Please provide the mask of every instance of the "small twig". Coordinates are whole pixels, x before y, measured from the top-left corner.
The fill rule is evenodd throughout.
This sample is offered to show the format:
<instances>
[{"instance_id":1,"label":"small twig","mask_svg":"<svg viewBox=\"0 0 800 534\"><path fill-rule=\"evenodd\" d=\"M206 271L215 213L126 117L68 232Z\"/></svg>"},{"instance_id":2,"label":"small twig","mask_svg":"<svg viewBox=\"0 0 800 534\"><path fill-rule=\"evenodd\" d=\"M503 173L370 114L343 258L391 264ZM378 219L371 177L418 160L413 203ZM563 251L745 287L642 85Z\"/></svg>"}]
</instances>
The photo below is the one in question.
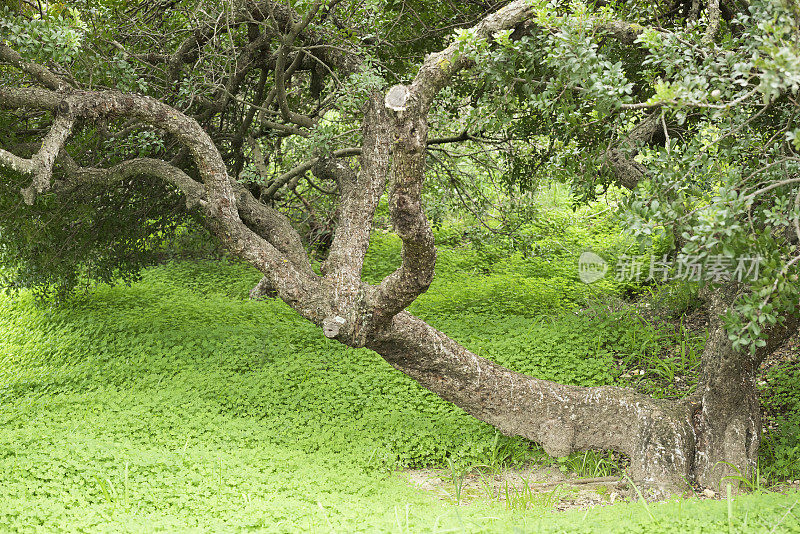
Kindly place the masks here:
<instances>
[{"instance_id":1,"label":"small twig","mask_svg":"<svg viewBox=\"0 0 800 534\"><path fill-rule=\"evenodd\" d=\"M779 525L780 525L792 510L800 501L800 500L796 500L788 509L784 515L781 518L773 527L770 532L770 534L774 533Z\"/></svg>"},{"instance_id":2,"label":"small twig","mask_svg":"<svg viewBox=\"0 0 800 534\"><path fill-rule=\"evenodd\" d=\"M564 485L583 485L604 484L608 484L616 486L621 486L626 484L625 480L615 476L608 476L604 477L599 477L582 479L566 480L552 482L538 483L534 486L531 486L537 488Z\"/></svg>"}]
</instances>

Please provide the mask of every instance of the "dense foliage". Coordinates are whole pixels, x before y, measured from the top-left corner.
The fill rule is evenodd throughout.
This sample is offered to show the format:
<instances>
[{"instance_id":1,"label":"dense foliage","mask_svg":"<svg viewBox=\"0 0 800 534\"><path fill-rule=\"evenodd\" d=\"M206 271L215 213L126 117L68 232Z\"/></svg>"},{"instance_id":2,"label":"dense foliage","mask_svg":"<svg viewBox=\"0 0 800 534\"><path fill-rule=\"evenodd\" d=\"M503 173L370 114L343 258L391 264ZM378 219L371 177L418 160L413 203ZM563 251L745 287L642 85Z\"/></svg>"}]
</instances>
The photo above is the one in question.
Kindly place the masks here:
<instances>
[{"instance_id":1,"label":"dense foliage","mask_svg":"<svg viewBox=\"0 0 800 534\"><path fill-rule=\"evenodd\" d=\"M691 2L535 3L536 15L523 27L480 40L464 29L496 7L479 3L377 2L338 2L307 20L312 39L357 57L362 66L350 73L319 55L322 44L294 43L311 64L301 61L286 103L294 115L273 107L277 80L268 69L284 52L280 39L268 31L259 42L256 25L237 25L234 3L184 0L176 2L44 2L35 9L23 2L6 1L0 19L2 38L26 58L48 64L89 89L105 87L151 95L197 118L214 137L234 176L292 215L310 243L325 250L336 222L328 184L282 178L304 159L359 145L360 106L370 90L410 79L425 53L445 46L454 27L461 52L481 67L464 73L444 92L430 119L435 137L464 136L459 143L431 148L426 199L434 226L465 204L483 226L512 237L532 216L530 194L542 174L570 182L579 199L589 200L621 178L608 163L612 149L628 156L641 174L639 189L625 203L633 230L646 239L658 233L675 247L674 253L705 259L723 256L728 262L743 256L764 258L760 278L730 317L730 329L736 346L759 346L763 330L794 309L797 298L794 222L798 218L796 96L800 79L796 1L758 0L745 7L725 1L700 12ZM4 180L2 233L4 263L19 263L11 285L43 287L55 283L66 289L75 284L79 273L108 282L112 273L131 275L150 260L146 252L188 216L163 187L141 182L122 183L90 200L77 199L87 212L78 216L84 223L66 228L75 208L36 224L35 210L21 208L15 180ZM85 165L109 165L131 157L153 155L181 162L173 142L150 128L126 123L83 126L73 137L72 156ZM2 112L0 122L8 148L32 143L50 118ZM193 68L178 72L170 54L184 42L186 27L211 32L192 54ZM41 258L57 257L59 267L44 275ZM320 7L308 1L291 5L301 15ZM5 65L0 72L7 82L16 82L20 75ZM286 124L298 112L313 117L309 123ZM142 191L161 204L145 207ZM642 124L651 124L646 136L634 135ZM608 30L621 19L628 24L622 31ZM115 213L115 221L103 219L105 210ZM518 248L525 238L510 238ZM122 199L134 201L121 209Z\"/></svg>"},{"instance_id":2,"label":"dense foliage","mask_svg":"<svg viewBox=\"0 0 800 534\"><path fill-rule=\"evenodd\" d=\"M348 349L326 338L279 301L250 302L246 295L260 275L237 262L178 262L147 270L133 287L100 287L62 307L41 308L28 293L0 300L0 422L0 487L0 528L24 531L103 531L202 530L299 532L320 531L504 532L536 528L538 532L717 532L731 524L731 533L797 527L796 515L785 513L797 494L737 496L729 519L726 502L690 502L644 506L637 502L558 516L549 513L557 501L531 501L516 510L506 500L479 500L465 507L436 501L412 488L393 469L434 465L446 479L449 459L464 467L480 465L499 470L524 462L552 463L532 442L504 437L397 373L371 351ZM638 387L665 383L656 367L634 380L623 378L650 358L683 373L661 350L692 338L682 333L677 340L659 324L649 324L637 315L615 313L601 303L611 304L626 289L613 282L592 291L576 280L573 262L554 244L571 242L594 212L573 214L573 223L538 239L536 245L555 252L531 259L507 255L489 266L475 247L444 247L438 282L414 308L474 350L524 372L577 384L629 383ZM377 233L367 267L377 277L399 258L397 239ZM797 465L785 463L798 443L774 444L773 480L800 476ZM586 235L608 244L604 254L623 244L613 222L606 220L607 229ZM554 464L590 477L583 453ZM799 419L791 410L779 430L788 437ZM491 289L476 298L472 290L483 282ZM788 388L780 403L796 397ZM661 386L659 395L678 394ZM696 369L684 373L692 381Z\"/></svg>"}]
</instances>

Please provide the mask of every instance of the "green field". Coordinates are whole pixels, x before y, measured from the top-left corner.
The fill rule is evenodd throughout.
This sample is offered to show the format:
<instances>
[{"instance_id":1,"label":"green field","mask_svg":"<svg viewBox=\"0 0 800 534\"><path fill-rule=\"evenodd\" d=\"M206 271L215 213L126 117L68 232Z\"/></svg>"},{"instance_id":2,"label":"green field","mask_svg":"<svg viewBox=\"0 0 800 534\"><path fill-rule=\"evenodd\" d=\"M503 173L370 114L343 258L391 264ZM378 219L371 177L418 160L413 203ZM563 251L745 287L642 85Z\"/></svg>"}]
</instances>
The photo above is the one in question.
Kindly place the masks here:
<instances>
[{"instance_id":1,"label":"green field","mask_svg":"<svg viewBox=\"0 0 800 534\"><path fill-rule=\"evenodd\" d=\"M258 273L236 263L203 261L165 264L145 271L141 281L129 287L98 286L59 307L39 306L28 293L0 298L0 530L28 532L241 532L715 532L800 531L796 492L751 494L720 501L679 500L646 506L636 501L606 507L558 513L549 505L533 502L514 509L501 500L476 500L460 506L410 486L403 468L487 465L500 470L524 462L550 462L533 443L503 437L420 387L367 350L352 350L328 339L279 301L248 301L247 292L259 279ZM673 342L662 330L629 314L600 313L588 303L617 298L626 289L611 281L590 289L578 283L567 250L539 254L536 259L510 254L486 263L487 250L447 245L446 236L438 236L444 242L433 287L411 309L477 352L518 370L559 381L589 385L619 382L627 364L641 366L642 344ZM364 276L373 279L392 269L400 247L394 237L377 232ZM565 232L555 236L569 248L587 236ZM539 237L543 245L554 239L554 230ZM604 252L611 253L620 245L611 241Z\"/></svg>"}]
</instances>

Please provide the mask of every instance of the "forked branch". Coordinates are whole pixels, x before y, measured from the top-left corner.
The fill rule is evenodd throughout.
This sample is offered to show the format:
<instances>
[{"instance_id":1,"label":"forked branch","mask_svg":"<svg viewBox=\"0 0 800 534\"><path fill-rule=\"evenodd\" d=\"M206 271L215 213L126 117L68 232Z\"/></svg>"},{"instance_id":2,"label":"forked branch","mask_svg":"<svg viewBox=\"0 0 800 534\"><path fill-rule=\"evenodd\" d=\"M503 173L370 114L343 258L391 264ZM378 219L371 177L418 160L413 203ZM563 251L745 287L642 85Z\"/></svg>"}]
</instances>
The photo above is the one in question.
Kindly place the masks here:
<instances>
[{"instance_id":1,"label":"forked branch","mask_svg":"<svg viewBox=\"0 0 800 534\"><path fill-rule=\"evenodd\" d=\"M50 189L53 167L57 157L71 133L76 119L68 112L57 115L38 152L31 159L24 159L0 148L0 166L24 175L33 176L31 185L21 190L25 202L29 205L33 204L36 194L44 192Z\"/></svg>"}]
</instances>

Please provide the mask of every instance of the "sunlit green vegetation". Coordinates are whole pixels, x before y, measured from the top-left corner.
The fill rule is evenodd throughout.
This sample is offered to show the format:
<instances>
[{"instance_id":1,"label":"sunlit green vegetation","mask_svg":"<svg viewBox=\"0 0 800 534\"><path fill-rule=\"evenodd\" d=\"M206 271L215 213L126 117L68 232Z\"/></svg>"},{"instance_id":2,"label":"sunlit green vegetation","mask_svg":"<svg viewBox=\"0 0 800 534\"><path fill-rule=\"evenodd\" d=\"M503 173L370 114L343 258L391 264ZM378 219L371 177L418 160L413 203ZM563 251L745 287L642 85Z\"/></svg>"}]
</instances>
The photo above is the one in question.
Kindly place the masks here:
<instances>
[{"instance_id":1,"label":"sunlit green vegetation","mask_svg":"<svg viewBox=\"0 0 800 534\"><path fill-rule=\"evenodd\" d=\"M793 506L797 493L744 495L734 498L729 519L727 502L678 501L645 506L635 501L608 508L554 513L558 495L533 498L515 489L507 499L476 501L458 506L410 486L401 470L423 466L463 473L479 465L500 471L527 463L547 463L584 477L619 473L622 466L591 452L557 460L547 458L536 444L503 436L417 385L368 350L352 350L330 340L278 300L249 301L246 295L261 275L242 264L225 261L184 261L151 268L133 286L98 286L57 307L42 306L27 292L0 301L0 531L64 531L467 532L718 532L731 526L731 532L800 528ZM662 372L693 379L691 358L660 358L666 347L683 346L694 355L702 346L702 337L618 306L622 299L647 295L646 287L632 288L611 279L588 287L577 280L576 253L588 244L609 258L632 246L610 218L596 217L592 207L578 212L553 208L545 223L533 223L528 230L535 255L476 245L456 226L442 228L437 236L442 244L434 286L411 309L473 350L518 371L562 382L586 385L628 383L663 396L679 395L651 363L662 362ZM399 259L399 242L394 235L376 230L364 277L374 280L392 269ZM793 436L784 432L765 444L773 449L765 485L796 474ZM787 388L779 399L786 406L780 428L797 428L797 392ZM661 303L672 310L691 305L691 299L660 292ZM639 367L649 372L636 383L627 377Z\"/></svg>"}]
</instances>

